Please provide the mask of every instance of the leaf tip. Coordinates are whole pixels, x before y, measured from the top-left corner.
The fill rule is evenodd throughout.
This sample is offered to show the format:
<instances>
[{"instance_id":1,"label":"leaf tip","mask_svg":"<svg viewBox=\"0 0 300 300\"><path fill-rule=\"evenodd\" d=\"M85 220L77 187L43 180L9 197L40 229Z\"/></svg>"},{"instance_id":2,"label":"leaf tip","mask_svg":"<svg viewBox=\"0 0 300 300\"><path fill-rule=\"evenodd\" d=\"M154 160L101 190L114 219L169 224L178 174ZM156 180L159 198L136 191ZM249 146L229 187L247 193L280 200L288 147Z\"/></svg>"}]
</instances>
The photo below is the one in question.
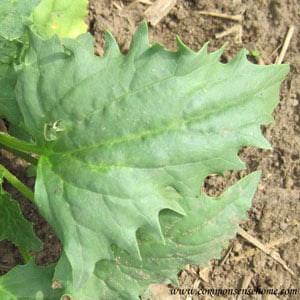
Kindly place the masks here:
<instances>
[{"instance_id":1,"label":"leaf tip","mask_svg":"<svg viewBox=\"0 0 300 300\"><path fill-rule=\"evenodd\" d=\"M129 52L127 53L136 55L145 51L150 46L149 41L148 26L146 21L142 21L139 25L136 31L133 36L132 41L130 45Z\"/></svg>"},{"instance_id":2,"label":"leaf tip","mask_svg":"<svg viewBox=\"0 0 300 300\"><path fill-rule=\"evenodd\" d=\"M120 50L118 45L115 39L112 34L108 31L106 31L105 34L105 50L104 55L109 55L107 54L114 55L118 55L120 54Z\"/></svg>"},{"instance_id":3,"label":"leaf tip","mask_svg":"<svg viewBox=\"0 0 300 300\"><path fill-rule=\"evenodd\" d=\"M220 48L210 54L211 55L217 59L219 60L224 52L227 46L228 46L228 42L225 42Z\"/></svg>"},{"instance_id":4,"label":"leaf tip","mask_svg":"<svg viewBox=\"0 0 300 300\"><path fill-rule=\"evenodd\" d=\"M183 53L190 54L195 52L187 46L177 34L176 39L177 46L178 48L178 52Z\"/></svg>"}]
</instances>

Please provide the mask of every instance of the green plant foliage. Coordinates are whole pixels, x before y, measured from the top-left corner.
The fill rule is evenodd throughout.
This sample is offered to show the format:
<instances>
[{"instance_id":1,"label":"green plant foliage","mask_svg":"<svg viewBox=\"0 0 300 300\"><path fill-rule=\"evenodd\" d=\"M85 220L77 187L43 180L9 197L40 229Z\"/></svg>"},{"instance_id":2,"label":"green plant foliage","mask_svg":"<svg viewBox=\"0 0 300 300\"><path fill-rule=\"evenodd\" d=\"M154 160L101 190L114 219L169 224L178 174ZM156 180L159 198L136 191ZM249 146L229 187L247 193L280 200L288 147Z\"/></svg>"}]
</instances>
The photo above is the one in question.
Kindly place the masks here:
<instances>
[{"instance_id":1,"label":"green plant foliage","mask_svg":"<svg viewBox=\"0 0 300 300\"><path fill-rule=\"evenodd\" d=\"M238 221L245 217L245 212L250 206L252 197L260 178L260 173L253 173L242 180L235 186L230 189L217 199L212 199L203 194L198 198L187 197L183 199L182 204L186 212L186 216L181 216L168 210L162 211L159 218L165 239L165 243L155 240L146 228L139 230L137 234L142 260L136 258L120 248L113 246L114 260L107 259L98 261L91 278L80 291L73 287L69 288L69 292L76 299L95 299L100 296L100 299L140 299L136 296L143 293L149 283L170 281L177 284L176 275L180 269L187 264L207 265L208 260L212 257L219 257L221 248L226 246L228 240L235 234ZM56 276L64 282L66 278L62 273Z\"/></svg>"},{"instance_id":2,"label":"green plant foliage","mask_svg":"<svg viewBox=\"0 0 300 300\"><path fill-rule=\"evenodd\" d=\"M17 81L17 76L14 65L18 63L23 45L20 40L23 35L25 30L30 23L29 17L33 8L40 2L36 0L18 0L14 1L10 0L0 0L0 80L0 117L4 117L9 120L12 124L17 125L21 123L22 118L16 102L14 89Z\"/></svg>"},{"instance_id":3,"label":"green plant foliage","mask_svg":"<svg viewBox=\"0 0 300 300\"><path fill-rule=\"evenodd\" d=\"M0 88L0 117L4 117L11 122L11 127L14 132L18 133L19 137L27 139L26 132L21 131L19 127L23 121L17 104L15 100L15 88L17 77L17 66L20 62L22 48L28 43L26 34L26 30L31 26L38 32L46 36L51 36L56 33L62 37L74 37L87 31L87 26L83 20L87 11L87 0L78 0L74 1L62 0L0 0L0 86L5 88Z\"/></svg>"},{"instance_id":4,"label":"green plant foliage","mask_svg":"<svg viewBox=\"0 0 300 300\"><path fill-rule=\"evenodd\" d=\"M196 54L178 40L178 52L172 52L157 44L149 45L146 23L142 23L135 34L128 55L122 55L114 38L107 33L105 55L99 58L94 55L92 37L88 34L77 36L87 30L82 18L86 13L87 1L49 0L0 0L0 115L10 121L10 135L0 132L0 144L15 151L36 165L36 161L27 152L39 154L35 194L23 185L0 164L0 239L9 239L19 247L25 259L29 256L29 250L40 248L40 242L33 233L32 225L24 219L17 204L1 185L4 177L36 204L40 212L54 228L63 245L63 253L57 264L49 267L38 267L32 258L26 265L16 267L0 278L0 299L10 299L132 300L138 299L150 283L168 281L177 282L176 272L187 263L205 265L210 258L217 257L229 239L235 235L238 222L245 217L260 178L259 172L254 172L242 179L217 198L211 198L201 191L201 185L207 176L213 173L222 174L227 170L242 169L246 167L237 155L239 148L249 145L262 148L271 148L260 132L260 125L273 122L271 114L278 102L278 89L288 70L287 65L257 66L247 61L247 50L241 51L230 63L222 64L219 60L224 48L209 54L206 45ZM62 38L79 36L75 39Z\"/></svg>"},{"instance_id":5,"label":"green plant foliage","mask_svg":"<svg viewBox=\"0 0 300 300\"><path fill-rule=\"evenodd\" d=\"M28 26L31 22L30 19L30 15L33 9L41 0L0 0L0 36L8 40L13 40L19 38L23 35L24 31Z\"/></svg>"},{"instance_id":6,"label":"green plant foliage","mask_svg":"<svg viewBox=\"0 0 300 300\"><path fill-rule=\"evenodd\" d=\"M0 228L0 240L8 239L17 246L26 249L27 251L32 250L40 250L42 247L42 243L36 236L33 231L32 224L24 218L21 212L18 202L17 202L11 198L11 195L3 190L2 185L4 173L1 167L0 169Z\"/></svg>"},{"instance_id":7,"label":"green plant foliage","mask_svg":"<svg viewBox=\"0 0 300 300\"><path fill-rule=\"evenodd\" d=\"M15 70L14 65L19 57L22 46L19 42L15 41L9 41L0 36L0 86L4 88L0 88L0 117L5 117L14 124L19 124L22 118L22 116L18 108L15 95L15 87L17 79L17 75Z\"/></svg>"},{"instance_id":8,"label":"green plant foliage","mask_svg":"<svg viewBox=\"0 0 300 300\"><path fill-rule=\"evenodd\" d=\"M279 86L289 69L286 65L256 66L246 60L247 51L241 51L228 65L218 62L223 50L208 54L206 45L196 54L178 40L178 52L171 52L160 45L149 46L146 23L142 23L134 37L129 53L125 56L121 54L114 39L108 33L106 42L107 46L104 57L93 56L93 40L88 33L75 39L60 39L56 36L48 40L42 39L34 33L30 34L30 46L25 55L25 61L18 76L16 95L26 130L35 142L31 149L40 154L35 191L35 201L41 213L54 228L63 244L63 253L56 267L53 279L61 283L63 293L75 299L137 299L148 283L167 279L175 281L176 271L187 263L205 264L208 259L219 254L228 239L235 234L237 223L246 213L260 176L254 173L243 179L218 198L213 199L200 192L201 183L211 173L223 174L226 170L241 169L245 167L236 154L242 146L271 147L260 132L260 125L272 122L271 112L277 104Z\"/></svg>"},{"instance_id":9,"label":"green plant foliage","mask_svg":"<svg viewBox=\"0 0 300 300\"><path fill-rule=\"evenodd\" d=\"M59 290L51 288L51 281L53 274L54 270L54 266L40 267L36 266L34 260L31 260L28 264L16 267L10 271L5 275L0 277L0 299L3 300L59 300Z\"/></svg>"},{"instance_id":10,"label":"green plant foliage","mask_svg":"<svg viewBox=\"0 0 300 300\"><path fill-rule=\"evenodd\" d=\"M40 4L35 8L32 14L32 19L39 32L45 36L50 37L55 34L59 34L61 36L74 38L83 33L87 32L87 26L84 21L84 19L87 13L88 0L42 0Z\"/></svg>"}]
</instances>

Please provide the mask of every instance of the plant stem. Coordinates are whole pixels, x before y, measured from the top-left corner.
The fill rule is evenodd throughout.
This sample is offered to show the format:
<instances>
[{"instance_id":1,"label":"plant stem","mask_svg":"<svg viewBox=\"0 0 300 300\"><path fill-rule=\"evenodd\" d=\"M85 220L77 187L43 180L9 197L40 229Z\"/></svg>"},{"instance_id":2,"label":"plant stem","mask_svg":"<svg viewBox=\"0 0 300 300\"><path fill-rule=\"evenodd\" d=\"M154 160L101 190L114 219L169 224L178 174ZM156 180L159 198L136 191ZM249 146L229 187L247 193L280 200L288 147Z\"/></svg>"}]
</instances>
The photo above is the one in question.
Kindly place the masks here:
<instances>
[{"instance_id":1,"label":"plant stem","mask_svg":"<svg viewBox=\"0 0 300 300\"><path fill-rule=\"evenodd\" d=\"M7 146L3 144L1 144L0 148L1 148L14 154L19 157L36 166L38 162L38 160L30 155L30 154L25 152L19 151L10 147Z\"/></svg>"},{"instance_id":2,"label":"plant stem","mask_svg":"<svg viewBox=\"0 0 300 300\"><path fill-rule=\"evenodd\" d=\"M30 152L38 154L41 154L41 148L40 148L35 145L18 139L6 133L2 132L0 132L0 143L9 148L14 149L18 151Z\"/></svg>"},{"instance_id":3,"label":"plant stem","mask_svg":"<svg viewBox=\"0 0 300 300\"><path fill-rule=\"evenodd\" d=\"M16 177L10 172L2 165L0 163L0 171L3 171L3 174L4 178L18 190L27 198L31 201L34 202L34 193L25 185Z\"/></svg>"},{"instance_id":4,"label":"plant stem","mask_svg":"<svg viewBox=\"0 0 300 300\"><path fill-rule=\"evenodd\" d=\"M28 263L32 257L28 251L23 247L22 246L18 246L18 249L20 253L21 254L23 259L24 259L25 263Z\"/></svg>"}]
</instances>

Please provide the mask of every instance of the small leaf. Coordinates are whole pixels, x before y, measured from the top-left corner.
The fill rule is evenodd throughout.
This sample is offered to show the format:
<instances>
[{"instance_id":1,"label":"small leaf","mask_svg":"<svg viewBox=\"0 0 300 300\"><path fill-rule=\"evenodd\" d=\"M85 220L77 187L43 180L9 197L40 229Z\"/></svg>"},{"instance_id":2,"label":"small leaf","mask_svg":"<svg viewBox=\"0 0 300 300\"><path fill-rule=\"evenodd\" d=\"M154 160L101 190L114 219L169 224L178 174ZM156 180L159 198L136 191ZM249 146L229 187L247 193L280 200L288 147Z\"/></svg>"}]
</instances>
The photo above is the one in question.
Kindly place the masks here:
<instances>
[{"instance_id":1,"label":"small leaf","mask_svg":"<svg viewBox=\"0 0 300 300\"><path fill-rule=\"evenodd\" d=\"M257 50L252 50L254 51L249 51L249 55L254 56L252 57L257 57L261 55L261 51Z\"/></svg>"},{"instance_id":2,"label":"small leaf","mask_svg":"<svg viewBox=\"0 0 300 300\"><path fill-rule=\"evenodd\" d=\"M40 4L35 8L32 14L32 18L34 23L38 30L38 32L48 37L58 34L62 37L67 37L74 38L83 33L87 32L87 26L83 21L87 13L88 0L42 0Z\"/></svg>"},{"instance_id":3,"label":"small leaf","mask_svg":"<svg viewBox=\"0 0 300 300\"><path fill-rule=\"evenodd\" d=\"M40 240L36 236L33 230L31 223L24 218L20 209L18 202L12 199L10 194L9 194L2 189L3 172L0 169L0 240L8 239L18 247L22 247L29 251L30 250L41 250L42 244Z\"/></svg>"},{"instance_id":4,"label":"small leaf","mask_svg":"<svg viewBox=\"0 0 300 300\"><path fill-rule=\"evenodd\" d=\"M22 39L27 40L24 37L25 30L31 22L29 18L32 9L41 1L37 0L0 0L0 81L0 117L5 118L24 135L27 135L22 129L18 128L22 122L22 117L16 100L15 91L15 87L17 79L17 73L15 69L15 64L18 64L23 45Z\"/></svg>"},{"instance_id":5,"label":"small leaf","mask_svg":"<svg viewBox=\"0 0 300 300\"><path fill-rule=\"evenodd\" d=\"M20 266L15 267L6 274L0 277L0 296L1 300L34 300L32 299L55 300L60 299L61 291L58 289L53 289L51 286L54 269L55 265L44 267L37 267L32 259L28 264Z\"/></svg>"},{"instance_id":6,"label":"small leaf","mask_svg":"<svg viewBox=\"0 0 300 300\"><path fill-rule=\"evenodd\" d=\"M15 87L17 80L17 74L14 67L14 63L16 63L20 54L22 46L19 42L15 41L8 41L1 37L0 38L0 117L5 118L15 125L21 124L22 117L16 100L15 91Z\"/></svg>"}]
</instances>

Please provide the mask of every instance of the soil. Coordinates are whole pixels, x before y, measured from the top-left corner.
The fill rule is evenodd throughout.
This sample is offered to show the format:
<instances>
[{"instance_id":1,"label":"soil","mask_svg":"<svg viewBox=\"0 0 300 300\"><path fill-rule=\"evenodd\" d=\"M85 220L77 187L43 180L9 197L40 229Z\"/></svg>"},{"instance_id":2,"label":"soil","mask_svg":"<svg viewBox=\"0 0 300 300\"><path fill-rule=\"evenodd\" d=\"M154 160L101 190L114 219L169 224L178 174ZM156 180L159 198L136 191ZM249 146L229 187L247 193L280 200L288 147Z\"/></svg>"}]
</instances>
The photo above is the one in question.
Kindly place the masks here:
<instances>
[{"instance_id":1,"label":"soil","mask_svg":"<svg viewBox=\"0 0 300 300\"><path fill-rule=\"evenodd\" d=\"M226 179L216 176L208 177L203 188L210 194L216 195L248 172L258 169L262 171L262 180L254 199L246 221L240 226L262 243L277 251L294 275L268 255L239 235L229 243L228 248L223 250L220 260L212 260L209 267L188 266L179 273L180 288L224 288L297 289L300 294L300 203L299 199L300 183L300 90L300 61L299 48L300 1L294 0L263 0L259 1L231 0L222 1L218 0L177 0L175 7L154 27L149 28L151 43L160 42L170 49L176 50L176 35L180 36L184 43L197 52L205 42L209 41L209 50L213 51L221 47L224 43L229 42L221 61L228 62L241 48L246 48L250 51L260 50L259 58L250 58L256 63L270 64L275 62L280 52L288 30L291 25L297 26L283 61L291 64L291 71L282 86L280 103L274 114L275 124L262 128L265 136L273 146L273 150L261 150L248 147L240 151L240 156L247 164L248 170L240 172L228 172ZM95 38L95 52L102 56L104 49L104 31L109 30L116 38L124 54L128 50L131 38L145 11L148 7L147 1L90 0L89 13L87 21ZM44 242L44 250L37 253L37 263L44 265L54 262L59 258L61 246L53 230L39 215L34 206L6 184L5 188L10 190L20 203L26 218L33 222L37 234ZM22 263L22 259L16 248L7 241L1 241L0 246L0 274L6 272L16 264ZM30 186L34 186L34 179L25 176L26 164L3 150L0 161ZM277 296L272 295L232 296L215 297L219 299L299 299L298 296L285 295ZM153 286L152 290L156 300L180 299L179 296L171 296L165 286ZM217 12L232 15L242 14L243 18L238 22L216 17L200 14L201 11ZM211 299L211 296L181 296L182 299ZM216 39L217 35L233 27L238 29L223 37Z\"/></svg>"}]
</instances>

